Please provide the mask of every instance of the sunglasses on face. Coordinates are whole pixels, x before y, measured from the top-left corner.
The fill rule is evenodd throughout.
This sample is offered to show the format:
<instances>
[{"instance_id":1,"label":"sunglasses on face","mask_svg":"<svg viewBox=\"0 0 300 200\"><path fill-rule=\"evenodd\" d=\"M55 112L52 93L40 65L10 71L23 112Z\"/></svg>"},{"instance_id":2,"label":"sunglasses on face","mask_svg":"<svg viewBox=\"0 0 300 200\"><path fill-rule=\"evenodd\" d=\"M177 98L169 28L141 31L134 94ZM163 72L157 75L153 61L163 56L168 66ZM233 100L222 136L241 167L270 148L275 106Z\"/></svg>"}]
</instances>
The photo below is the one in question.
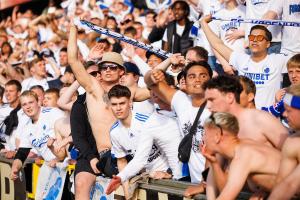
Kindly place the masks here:
<instances>
[{"instance_id":1,"label":"sunglasses on face","mask_svg":"<svg viewBox=\"0 0 300 200\"><path fill-rule=\"evenodd\" d=\"M213 123L213 124L219 128L221 133L222 136L223 134L223 130L221 126L217 123L212 113L209 118Z\"/></svg>"},{"instance_id":2,"label":"sunglasses on face","mask_svg":"<svg viewBox=\"0 0 300 200\"><path fill-rule=\"evenodd\" d=\"M267 40L268 42L268 39L263 35L249 35L248 37L249 41L254 41L255 40L259 42L264 41L262 40Z\"/></svg>"},{"instance_id":3,"label":"sunglasses on face","mask_svg":"<svg viewBox=\"0 0 300 200\"><path fill-rule=\"evenodd\" d=\"M132 21L130 20L132 19L127 19L125 20L119 24L124 25Z\"/></svg>"},{"instance_id":4,"label":"sunglasses on face","mask_svg":"<svg viewBox=\"0 0 300 200\"><path fill-rule=\"evenodd\" d=\"M99 74L101 73L98 71L93 71L88 74L93 75L91 76L95 77Z\"/></svg>"},{"instance_id":5,"label":"sunglasses on face","mask_svg":"<svg viewBox=\"0 0 300 200\"><path fill-rule=\"evenodd\" d=\"M110 64L103 64L100 68L101 71L107 71L108 67L111 71L117 71L118 67L118 65Z\"/></svg>"}]
</instances>

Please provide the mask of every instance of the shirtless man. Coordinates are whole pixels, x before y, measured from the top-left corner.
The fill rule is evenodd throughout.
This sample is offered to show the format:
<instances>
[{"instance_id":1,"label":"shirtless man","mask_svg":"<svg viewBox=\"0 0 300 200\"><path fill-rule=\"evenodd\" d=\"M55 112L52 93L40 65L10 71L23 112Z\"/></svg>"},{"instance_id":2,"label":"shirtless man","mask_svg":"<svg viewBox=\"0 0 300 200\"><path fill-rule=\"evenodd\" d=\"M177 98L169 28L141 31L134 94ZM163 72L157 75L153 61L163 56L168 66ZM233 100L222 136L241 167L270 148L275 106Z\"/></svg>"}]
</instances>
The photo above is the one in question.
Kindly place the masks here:
<instances>
[{"instance_id":1,"label":"shirtless man","mask_svg":"<svg viewBox=\"0 0 300 200\"><path fill-rule=\"evenodd\" d=\"M237 78L229 76L218 76L204 83L203 87L205 90L205 97L207 100L207 108L212 112L227 112L232 114L239 120L239 130L238 137L242 139L250 139L275 148L280 150L284 141L288 135L288 132L284 126L276 118L265 112L260 110L243 108L240 104L240 94L242 90L242 86ZM218 188L221 192L225 184L226 180L226 175L223 171L223 162L218 162L214 156L209 155L205 155L210 162L213 173L218 178L216 181ZM209 178L212 177L211 171L208 176L208 182L213 181ZM208 196L210 188L207 187Z\"/></svg>"},{"instance_id":2,"label":"shirtless man","mask_svg":"<svg viewBox=\"0 0 300 200\"><path fill-rule=\"evenodd\" d=\"M101 61L99 64L99 71L101 75L101 80L100 85L97 79L88 74L83 65L78 58L77 53L78 52L76 43L77 39L77 30L75 26L71 24L68 45L68 60L70 65L76 78L80 84L86 91L86 99L89 119L94 137L95 137L96 142L99 153L100 161L102 156L110 150L111 146L109 131L116 119L113 115L107 103L108 99L107 97L107 93L111 87L119 83L119 79L124 73L123 59L120 54L113 52L104 53ZM135 91L131 91L133 95L135 101L141 101L146 99L150 97L150 94L148 90L137 90ZM96 165L99 161L96 157L93 161L93 165Z\"/></svg>"},{"instance_id":3,"label":"shirtless man","mask_svg":"<svg viewBox=\"0 0 300 200\"><path fill-rule=\"evenodd\" d=\"M220 112L212 114L211 117L206 120L204 126L205 131L203 151L208 151L213 154L218 154L229 159L230 163L228 169L228 176L224 188L220 193L221 194L214 193L214 198L210 197L210 198L219 200L224 199L229 200L236 199L246 182L251 182L265 191L270 191L275 183L276 175L279 168L281 155L277 149L264 145L259 145L256 141L247 139L241 139L237 136L240 133L238 120L233 114Z\"/></svg>"},{"instance_id":4,"label":"shirtless man","mask_svg":"<svg viewBox=\"0 0 300 200\"><path fill-rule=\"evenodd\" d=\"M281 150L282 145L288 134L288 132L284 126L274 117L267 113L256 109L247 109L243 108L240 104L240 94L242 90L242 86L236 78L228 76L218 76L206 82L203 86L205 90L205 97L207 100L207 108L212 112L228 112L236 116L239 121L240 127L239 138L243 138L252 139L268 145Z\"/></svg>"},{"instance_id":5,"label":"shirtless man","mask_svg":"<svg viewBox=\"0 0 300 200\"><path fill-rule=\"evenodd\" d=\"M281 156L282 154L282 159L280 165L279 171L276 180L277 184L269 197L270 200L287 200L293 197L294 194L300 191L300 182L298 178L296 178L300 176L300 153L299 149L300 141L300 88L300 84L294 85L287 89L287 93L284 98L284 105L285 109L284 116L287 118L289 126L297 133L294 134L286 140L283 146Z\"/></svg>"}]
</instances>

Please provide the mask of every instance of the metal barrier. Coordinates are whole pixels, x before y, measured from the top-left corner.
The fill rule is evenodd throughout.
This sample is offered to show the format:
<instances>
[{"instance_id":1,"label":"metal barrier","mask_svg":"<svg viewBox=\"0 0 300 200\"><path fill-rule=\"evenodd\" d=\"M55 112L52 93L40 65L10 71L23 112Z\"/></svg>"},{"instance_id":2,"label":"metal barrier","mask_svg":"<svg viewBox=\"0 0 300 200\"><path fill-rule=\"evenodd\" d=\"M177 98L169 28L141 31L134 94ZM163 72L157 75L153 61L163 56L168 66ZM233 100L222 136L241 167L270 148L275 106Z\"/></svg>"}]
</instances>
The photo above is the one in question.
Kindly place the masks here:
<instances>
[{"instance_id":1,"label":"metal barrier","mask_svg":"<svg viewBox=\"0 0 300 200\"><path fill-rule=\"evenodd\" d=\"M21 178L15 181L10 180L9 176L11 171L12 159L7 159L0 156L0 168L1 170L0 175L1 185L0 189L1 195L1 200L24 200L27 198L34 199L36 185L37 183L37 178L39 170L39 166L35 164L33 159L27 159L25 163L26 168L32 164L32 169L31 167L27 168L31 171L26 175L31 177L25 177L24 167L19 174ZM144 180L137 181L138 185L137 198L141 200L152 200L156 199L161 200L177 200L181 199L185 200L189 199L183 197L184 192L187 187L193 185L193 184L186 182L177 181L164 179L165 180L157 180L149 179L148 181ZM114 199L124 199L122 187L120 187L115 193ZM240 193L238 199L242 200L249 199L250 195L249 193ZM200 200L205 200L206 198L205 194L199 194L195 196L194 195L193 199ZM26 185L26 178L30 181L31 179L31 185ZM70 165L69 172L70 172L74 169L74 165Z\"/></svg>"}]
</instances>

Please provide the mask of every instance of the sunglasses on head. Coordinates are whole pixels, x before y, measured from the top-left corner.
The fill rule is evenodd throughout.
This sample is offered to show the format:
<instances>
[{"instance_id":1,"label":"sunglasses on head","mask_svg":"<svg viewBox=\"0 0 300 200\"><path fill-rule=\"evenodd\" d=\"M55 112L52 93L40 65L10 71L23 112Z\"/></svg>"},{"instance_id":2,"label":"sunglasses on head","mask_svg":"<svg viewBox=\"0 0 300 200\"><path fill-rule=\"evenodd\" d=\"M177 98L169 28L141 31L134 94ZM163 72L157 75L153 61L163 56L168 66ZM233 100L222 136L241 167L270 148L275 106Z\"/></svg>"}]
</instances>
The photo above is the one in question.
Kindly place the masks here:
<instances>
[{"instance_id":1,"label":"sunglasses on head","mask_svg":"<svg viewBox=\"0 0 300 200\"><path fill-rule=\"evenodd\" d=\"M264 40L268 40L267 41L269 40L263 35L249 35L248 37L249 41L254 41L255 40L260 42Z\"/></svg>"},{"instance_id":2,"label":"sunglasses on head","mask_svg":"<svg viewBox=\"0 0 300 200\"><path fill-rule=\"evenodd\" d=\"M104 64L102 65L101 65L100 69L101 71L105 71L109 68L111 71L115 71L119 68L118 65L112 64Z\"/></svg>"},{"instance_id":3,"label":"sunglasses on head","mask_svg":"<svg viewBox=\"0 0 300 200\"><path fill-rule=\"evenodd\" d=\"M101 73L98 71L93 71L89 73L91 76L95 77L99 74Z\"/></svg>"},{"instance_id":4,"label":"sunglasses on head","mask_svg":"<svg viewBox=\"0 0 300 200\"><path fill-rule=\"evenodd\" d=\"M211 114L209 118L215 126L216 126L220 129L221 133L222 136L223 134L223 129L222 128L216 121L213 114Z\"/></svg>"}]
</instances>

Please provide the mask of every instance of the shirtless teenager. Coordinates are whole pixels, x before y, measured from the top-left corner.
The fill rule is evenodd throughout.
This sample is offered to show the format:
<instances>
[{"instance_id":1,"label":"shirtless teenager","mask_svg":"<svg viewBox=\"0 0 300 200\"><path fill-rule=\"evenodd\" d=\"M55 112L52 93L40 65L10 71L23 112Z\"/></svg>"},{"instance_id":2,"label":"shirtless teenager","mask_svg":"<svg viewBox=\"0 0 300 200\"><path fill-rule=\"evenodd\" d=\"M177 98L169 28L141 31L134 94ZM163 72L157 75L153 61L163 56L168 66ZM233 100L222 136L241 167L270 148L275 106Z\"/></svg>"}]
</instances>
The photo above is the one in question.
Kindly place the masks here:
<instances>
[{"instance_id":1,"label":"shirtless teenager","mask_svg":"<svg viewBox=\"0 0 300 200\"><path fill-rule=\"evenodd\" d=\"M94 137L95 137L96 142L99 153L100 162L102 156L108 156L111 146L109 131L116 119L113 115L107 103L107 93L111 87L119 83L119 79L124 73L123 59L120 54L113 52L108 52L103 54L102 59L98 66L99 66L99 71L101 75L101 79L100 84L97 80L87 73L83 65L78 58L77 53L78 52L76 43L77 39L77 30L75 26L71 24L68 45L68 60L71 67L76 78L80 84L86 91L86 99L89 119ZM144 100L150 96L149 90L148 95L142 92L134 91L133 96L135 101L139 101ZM93 161L93 165L97 164L99 161L96 157ZM105 165L105 163L101 163L100 165Z\"/></svg>"},{"instance_id":2,"label":"shirtless teenager","mask_svg":"<svg viewBox=\"0 0 300 200\"><path fill-rule=\"evenodd\" d=\"M243 138L252 139L268 145L281 150L282 145L288 134L287 129L281 124L279 120L267 113L256 109L249 109L243 108L240 104L240 94L242 90L242 86L239 81L235 77L222 75L214 78L206 82L203 86L205 90L205 97L207 100L207 108L212 112L228 112L236 116L239 122L240 127L239 138Z\"/></svg>"},{"instance_id":3,"label":"shirtless teenager","mask_svg":"<svg viewBox=\"0 0 300 200\"><path fill-rule=\"evenodd\" d=\"M293 197L294 194L300 192L300 182L298 177L300 176L300 152L299 148L300 142L300 85L294 85L287 89L287 93L283 99L285 108L284 117L286 117L289 125L296 133L290 137L286 139L281 152L282 158L280 165L279 171L276 180L277 184L269 197L270 200L287 200Z\"/></svg>"},{"instance_id":4,"label":"shirtless teenager","mask_svg":"<svg viewBox=\"0 0 300 200\"><path fill-rule=\"evenodd\" d=\"M212 112L227 112L232 114L239 120L239 130L238 137L242 139L250 139L275 148L280 150L284 141L288 135L287 129L281 124L279 120L267 113L256 109L251 109L243 108L240 104L240 94L242 90L242 86L237 78L223 75L214 78L204 83L203 87L205 90L205 97L207 101L207 108ZM222 190L226 181L226 175L223 171L223 162L217 162L215 157L207 156L206 157L210 162L213 173L218 179L214 182L216 182L220 191ZM208 179L209 183L212 176L212 172L209 172Z\"/></svg>"},{"instance_id":5,"label":"shirtless teenager","mask_svg":"<svg viewBox=\"0 0 300 200\"><path fill-rule=\"evenodd\" d=\"M214 191L214 197L211 196L207 199L215 199L219 200L224 199L229 200L236 199L246 182L254 184L264 191L270 191L275 183L276 175L279 168L281 155L277 149L264 145L258 144L256 141L247 139L240 139L238 136L239 131L240 133L238 120L235 116L229 113L219 112L221 113L214 113L205 121L204 128L205 129L204 144L202 151L207 151L213 154L219 154L222 156L227 158L230 162L228 169L228 176L223 189L219 195ZM214 184L212 182L207 184Z\"/></svg>"}]
</instances>

